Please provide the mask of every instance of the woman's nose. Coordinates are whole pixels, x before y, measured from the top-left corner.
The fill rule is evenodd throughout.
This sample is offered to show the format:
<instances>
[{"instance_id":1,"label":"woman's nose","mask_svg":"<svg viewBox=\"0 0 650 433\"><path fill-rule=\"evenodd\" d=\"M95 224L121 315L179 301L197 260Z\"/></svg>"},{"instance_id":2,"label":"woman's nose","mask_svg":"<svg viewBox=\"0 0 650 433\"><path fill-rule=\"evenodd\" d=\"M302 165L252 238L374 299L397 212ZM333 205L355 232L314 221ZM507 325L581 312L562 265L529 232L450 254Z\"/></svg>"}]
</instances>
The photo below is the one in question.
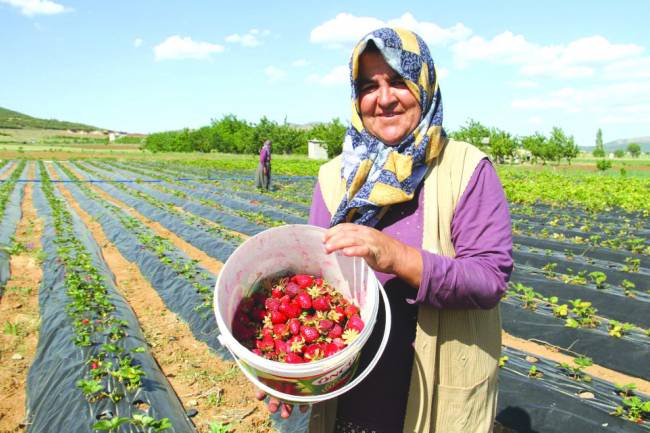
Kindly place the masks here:
<instances>
[{"instance_id":1,"label":"woman's nose","mask_svg":"<svg viewBox=\"0 0 650 433\"><path fill-rule=\"evenodd\" d=\"M394 94L390 85L383 85L379 87L378 104L383 107L389 106L395 102L396 98Z\"/></svg>"}]
</instances>

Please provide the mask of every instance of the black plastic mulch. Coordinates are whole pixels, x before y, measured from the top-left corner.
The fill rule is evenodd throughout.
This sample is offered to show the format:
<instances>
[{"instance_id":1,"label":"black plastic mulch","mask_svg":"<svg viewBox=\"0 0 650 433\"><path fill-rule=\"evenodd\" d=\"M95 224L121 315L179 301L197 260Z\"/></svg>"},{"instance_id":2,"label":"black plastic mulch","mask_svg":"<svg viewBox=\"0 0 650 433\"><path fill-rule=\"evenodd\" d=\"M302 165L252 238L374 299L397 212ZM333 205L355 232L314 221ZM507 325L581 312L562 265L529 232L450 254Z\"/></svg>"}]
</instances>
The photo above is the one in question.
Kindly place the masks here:
<instances>
[{"instance_id":1,"label":"black plastic mulch","mask_svg":"<svg viewBox=\"0 0 650 433\"><path fill-rule=\"evenodd\" d=\"M10 256L9 252L15 232L21 216L21 205L25 184L22 182L16 182L5 205L4 213L0 219L0 298L2 295L6 284L10 277ZM22 178L27 171L28 166L26 165L21 175ZM12 164L8 164L5 168L9 168Z\"/></svg>"}]
</instances>

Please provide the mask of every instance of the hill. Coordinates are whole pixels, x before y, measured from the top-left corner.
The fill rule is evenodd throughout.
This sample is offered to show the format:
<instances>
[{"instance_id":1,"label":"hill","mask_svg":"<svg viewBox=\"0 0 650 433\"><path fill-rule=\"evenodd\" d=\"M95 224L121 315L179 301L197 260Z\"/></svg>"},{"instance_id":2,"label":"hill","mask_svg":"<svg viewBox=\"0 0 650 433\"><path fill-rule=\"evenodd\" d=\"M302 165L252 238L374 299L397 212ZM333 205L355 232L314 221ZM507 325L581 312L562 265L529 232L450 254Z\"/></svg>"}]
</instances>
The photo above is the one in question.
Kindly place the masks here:
<instances>
[{"instance_id":1,"label":"hill","mask_svg":"<svg viewBox=\"0 0 650 433\"><path fill-rule=\"evenodd\" d=\"M645 137L640 137L615 140L604 144L605 150L608 151L614 151L619 149L623 149L625 150L630 143L636 143L640 145L642 152L650 152L650 136L643 136Z\"/></svg>"},{"instance_id":2,"label":"hill","mask_svg":"<svg viewBox=\"0 0 650 433\"><path fill-rule=\"evenodd\" d=\"M96 127L79 123L55 120L56 119L43 119L34 117L21 113L0 107L0 128L17 129L33 129L76 130L89 131L101 129Z\"/></svg>"}]
</instances>

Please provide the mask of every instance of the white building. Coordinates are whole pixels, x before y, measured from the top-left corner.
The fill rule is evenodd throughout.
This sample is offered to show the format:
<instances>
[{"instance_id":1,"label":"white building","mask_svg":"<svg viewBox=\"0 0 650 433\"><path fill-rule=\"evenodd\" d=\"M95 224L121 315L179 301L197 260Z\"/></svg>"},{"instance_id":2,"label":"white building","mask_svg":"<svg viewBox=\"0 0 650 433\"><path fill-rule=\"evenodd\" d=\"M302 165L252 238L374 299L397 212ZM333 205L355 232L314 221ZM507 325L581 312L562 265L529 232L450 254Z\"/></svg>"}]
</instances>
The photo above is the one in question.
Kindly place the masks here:
<instances>
[{"instance_id":1,"label":"white building","mask_svg":"<svg viewBox=\"0 0 650 433\"><path fill-rule=\"evenodd\" d=\"M308 158L313 159L328 159L327 150L325 143L323 141L315 139L308 140Z\"/></svg>"}]
</instances>

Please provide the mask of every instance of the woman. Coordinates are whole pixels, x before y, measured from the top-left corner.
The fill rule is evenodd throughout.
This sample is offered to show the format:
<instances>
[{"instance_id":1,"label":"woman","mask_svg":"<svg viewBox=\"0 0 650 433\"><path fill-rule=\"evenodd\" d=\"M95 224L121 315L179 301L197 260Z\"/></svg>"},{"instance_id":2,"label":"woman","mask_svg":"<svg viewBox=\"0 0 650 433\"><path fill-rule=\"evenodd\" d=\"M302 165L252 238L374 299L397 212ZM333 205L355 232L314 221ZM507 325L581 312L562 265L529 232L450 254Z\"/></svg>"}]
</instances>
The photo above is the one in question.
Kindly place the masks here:
<instances>
[{"instance_id":1,"label":"woman","mask_svg":"<svg viewBox=\"0 0 650 433\"><path fill-rule=\"evenodd\" d=\"M271 140L267 139L264 143L260 151L259 164L256 173L256 187L263 190L268 191L270 187L271 159Z\"/></svg>"},{"instance_id":2,"label":"woman","mask_svg":"<svg viewBox=\"0 0 650 433\"><path fill-rule=\"evenodd\" d=\"M493 166L482 152L466 143L449 140L442 127L442 101L433 62L423 39L408 30L385 28L366 35L355 47L350 63L352 86L352 120L344 141L342 155L322 166L315 189L309 223L330 228L324 238L326 251L363 257L376 273L389 294L394 324L386 351L373 371L362 383L338 399L313 406L310 422L310 432L491 432L496 408L497 376L501 329L498 304L512 269L510 217L504 193ZM277 410L278 400L270 401L268 409ZM291 408L282 404L283 417L289 415ZM382 337L375 332L367 344ZM383 323L376 323L375 330L383 329Z\"/></svg>"}]
</instances>

